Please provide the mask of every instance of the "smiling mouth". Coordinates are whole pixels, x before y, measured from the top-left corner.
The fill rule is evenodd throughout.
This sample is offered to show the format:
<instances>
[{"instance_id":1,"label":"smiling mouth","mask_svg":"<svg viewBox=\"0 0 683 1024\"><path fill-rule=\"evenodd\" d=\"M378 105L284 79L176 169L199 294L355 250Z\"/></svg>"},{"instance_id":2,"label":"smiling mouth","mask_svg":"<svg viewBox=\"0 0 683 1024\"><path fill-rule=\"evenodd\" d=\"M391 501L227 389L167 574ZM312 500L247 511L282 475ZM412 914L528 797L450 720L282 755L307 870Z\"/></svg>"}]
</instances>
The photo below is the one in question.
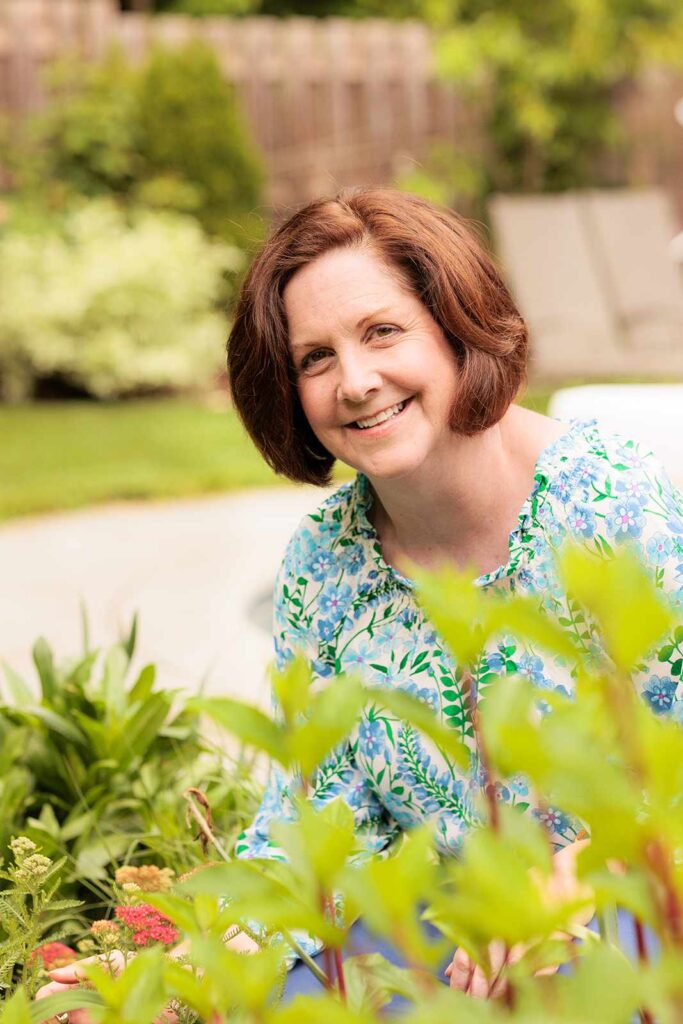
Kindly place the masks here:
<instances>
[{"instance_id":1,"label":"smiling mouth","mask_svg":"<svg viewBox=\"0 0 683 1024\"><path fill-rule=\"evenodd\" d=\"M395 418L404 410L411 400L410 398L397 403L373 416L357 420L347 425L351 428L359 430L367 430Z\"/></svg>"}]
</instances>

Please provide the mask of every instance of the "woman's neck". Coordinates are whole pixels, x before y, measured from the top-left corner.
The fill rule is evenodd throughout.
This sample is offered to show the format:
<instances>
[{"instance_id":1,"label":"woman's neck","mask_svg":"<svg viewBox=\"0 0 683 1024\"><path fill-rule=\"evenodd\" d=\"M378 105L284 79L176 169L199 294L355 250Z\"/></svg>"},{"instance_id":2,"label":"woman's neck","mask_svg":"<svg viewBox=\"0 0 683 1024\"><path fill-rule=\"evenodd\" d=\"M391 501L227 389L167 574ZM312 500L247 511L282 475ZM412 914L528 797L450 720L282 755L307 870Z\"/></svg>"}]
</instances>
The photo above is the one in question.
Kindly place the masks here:
<instances>
[{"instance_id":1,"label":"woman's neck","mask_svg":"<svg viewBox=\"0 0 683 1024\"><path fill-rule=\"evenodd\" d=\"M565 425L512 405L499 424L473 437L453 436L453 443L439 456L437 465L423 465L410 479L371 480L376 499L372 512L373 523L378 533L385 559L398 567L413 562L430 569L448 563L473 569L478 573L487 572L508 561L508 536L516 524L519 513L533 486L535 466L541 451L567 429Z\"/></svg>"}]
</instances>

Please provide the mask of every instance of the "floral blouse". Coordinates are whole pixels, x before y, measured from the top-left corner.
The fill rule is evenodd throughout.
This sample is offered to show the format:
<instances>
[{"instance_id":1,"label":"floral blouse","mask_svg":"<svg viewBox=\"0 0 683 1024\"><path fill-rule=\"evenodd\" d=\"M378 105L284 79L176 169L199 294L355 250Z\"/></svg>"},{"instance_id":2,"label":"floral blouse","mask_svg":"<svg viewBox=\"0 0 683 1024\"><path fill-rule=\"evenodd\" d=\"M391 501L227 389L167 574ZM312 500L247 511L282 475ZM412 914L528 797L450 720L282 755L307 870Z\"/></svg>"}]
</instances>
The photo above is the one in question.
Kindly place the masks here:
<instances>
[{"instance_id":1,"label":"floral blouse","mask_svg":"<svg viewBox=\"0 0 683 1024\"><path fill-rule=\"evenodd\" d=\"M415 600L414 584L385 562L369 514L373 495L367 478L360 473L353 482L340 487L317 511L305 517L289 542L275 588L275 649L279 667L302 649L320 678L347 671L358 672L373 685L400 687L422 699L461 736L471 751L470 771L464 772L417 730L377 706L368 707L348 742L325 761L315 777L311 800L319 806L341 795L354 811L358 831L369 854L385 850L400 830L431 821L441 853L455 854L466 831L477 821L482 783L481 772L468 723L460 671ZM568 538L592 551L605 556L627 541L635 545L657 584L683 610L683 500L653 455L634 441L605 433L596 422L572 421L567 432L543 450L537 461L533 486L509 538L509 562L474 580L476 587L536 595L541 606L591 652L599 644L589 626L577 619L577 607L563 592L554 567L554 551ZM479 701L493 678L502 673L524 675L543 688L572 692L572 666L510 636L485 649L472 673ZM635 681L655 713L676 715L683 723L683 642L671 637L667 661L653 659ZM280 858L284 855L268 836L271 821L291 815L287 777L275 766L261 805L251 826L237 839L236 856ZM557 848L574 841L582 825L555 807L534 808L526 782L519 776L500 785L499 798L541 818Z\"/></svg>"}]
</instances>

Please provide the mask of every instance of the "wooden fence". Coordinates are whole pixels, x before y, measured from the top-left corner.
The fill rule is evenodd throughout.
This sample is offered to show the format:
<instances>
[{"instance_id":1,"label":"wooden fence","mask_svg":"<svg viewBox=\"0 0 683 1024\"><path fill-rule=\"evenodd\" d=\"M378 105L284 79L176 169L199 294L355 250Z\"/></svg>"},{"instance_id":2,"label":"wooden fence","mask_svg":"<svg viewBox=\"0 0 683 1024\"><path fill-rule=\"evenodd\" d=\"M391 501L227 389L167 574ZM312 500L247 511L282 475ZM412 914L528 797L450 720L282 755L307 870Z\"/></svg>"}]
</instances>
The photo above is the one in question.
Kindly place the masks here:
<instances>
[{"instance_id":1,"label":"wooden fence","mask_svg":"<svg viewBox=\"0 0 683 1024\"><path fill-rule=\"evenodd\" d=\"M165 17L120 12L116 0L0 0L0 108L19 118L43 101L42 69L55 57L73 50L93 59L117 42L130 59L140 59L155 41L175 46L197 36L213 45L226 75L234 81L252 131L266 159L270 177L270 201L277 207L287 207L344 184L389 181L397 171L423 159L433 141L442 140L456 143L476 138L479 130L474 112L461 101L454 89L438 81L432 65L433 39L428 27L416 22L250 18L246 19ZM632 144L627 168L619 168L617 176L634 184L663 184L671 192L683 221L683 129L673 121L673 102L683 94L683 77L653 71L617 100Z\"/></svg>"},{"instance_id":2,"label":"wooden fence","mask_svg":"<svg viewBox=\"0 0 683 1024\"><path fill-rule=\"evenodd\" d=\"M270 178L270 200L276 207L287 206L344 184L389 181L398 170L425 156L432 142L441 139L454 140L477 127L453 89L437 81L432 65L432 39L428 28L420 23L355 22L342 19L207 18L161 17L119 12L114 0L0 0L0 105L18 117L40 106L44 95L40 72L57 55L72 51L95 58L116 42L130 59L140 59L155 41L174 46L199 36L213 46L227 76L235 83L252 131L266 159Z\"/></svg>"}]
</instances>

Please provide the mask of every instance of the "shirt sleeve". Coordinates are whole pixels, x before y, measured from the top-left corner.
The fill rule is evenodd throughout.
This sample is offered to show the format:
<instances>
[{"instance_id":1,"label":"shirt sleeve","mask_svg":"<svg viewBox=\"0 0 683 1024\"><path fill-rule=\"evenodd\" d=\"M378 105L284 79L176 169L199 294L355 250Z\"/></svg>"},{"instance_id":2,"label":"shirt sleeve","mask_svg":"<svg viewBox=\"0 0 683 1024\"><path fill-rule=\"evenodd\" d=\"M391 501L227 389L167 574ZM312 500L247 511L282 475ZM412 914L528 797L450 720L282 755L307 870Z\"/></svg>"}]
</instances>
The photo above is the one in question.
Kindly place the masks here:
<instances>
[{"instance_id":1,"label":"shirt sleeve","mask_svg":"<svg viewBox=\"0 0 683 1024\"><path fill-rule=\"evenodd\" d=\"M334 750L317 769L313 777L309 801L319 809L341 796L353 812L361 856L380 854L389 847L400 829L383 806L356 762L350 744L346 741ZM274 591L274 640L276 667L281 670L298 652L303 653L315 670L319 644L306 625L312 618L302 616L296 584L300 576L292 554L295 543L292 539L276 580ZM270 836L272 823L294 820L295 812L292 797L298 790L296 777L285 772L281 766L272 763L264 796L251 824L238 836L234 856L245 859L258 858L286 861L286 854ZM315 955L323 946L314 936L297 934L297 940L308 955Z\"/></svg>"}]
</instances>

